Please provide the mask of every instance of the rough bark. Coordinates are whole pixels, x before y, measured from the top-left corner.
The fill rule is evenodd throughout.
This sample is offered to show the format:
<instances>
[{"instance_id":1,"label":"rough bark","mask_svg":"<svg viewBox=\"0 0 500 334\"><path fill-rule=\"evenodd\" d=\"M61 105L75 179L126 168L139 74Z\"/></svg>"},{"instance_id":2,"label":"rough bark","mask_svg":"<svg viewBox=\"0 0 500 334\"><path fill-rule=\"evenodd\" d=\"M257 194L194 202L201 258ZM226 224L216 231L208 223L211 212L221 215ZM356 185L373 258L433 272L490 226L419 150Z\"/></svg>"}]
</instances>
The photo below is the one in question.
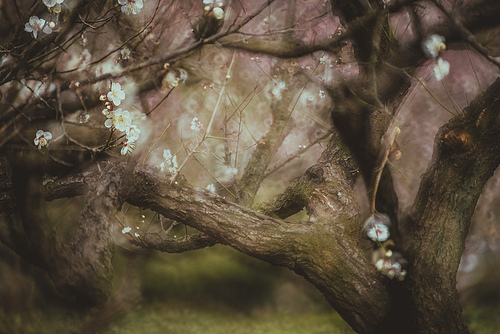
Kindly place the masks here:
<instances>
[{"instance_id":1,"label":"rough bark","mask_svg":"<svg viewBox=\"0 0 500 334\"><path fill-rule=\"evenodd\" d=\"M500 157L498 153L500 149L500 79L498 79L466 108L462 117L453 119L441 128L437 136L434 155L427 171L423 176L420 188L406 226L408 235L405 243L410 262L409 279L411 298L411 306L414 313L414 328L417 333L464 333L468 331L461 314L461 309L456 288L456 276L471 218L481 191L500 163Z\"/></svg>"},{"instance_id":2,"label":"rough bark","mask_svg":"<svg viewBox=\"0 0 500 334\"><path fill-rule=\"evenodd\" d=\"M382 330L389 306L384 280L358 247L360 228L357 203L352 193L352 185L356 173L343 168L349 155L337 147L336 140L332 141L317 164L309 170L310 190L306 196L305 206L313 218L308 222L293 223L273 218L253 210L240 206L221 197L201 190L197 190L184 183L174 184L153 169L138 165L129 179L130 183L123 191L123 199L133 205L150 208L168 218L192 226L206 235L213 241L230 246L246 254L274 264L289 268L303 276L321 291L338 312L360 333L374 333ZM62 180L60 189L58 179L48 179L45 183L45 192L64 196L82 191L82 175L74 178L74 188L69 191L72 177ZM85 172L84 179L93 179L99 170ZM114 168L126 169L125 164L117 164ZM104 175L111 166L101 167ZM144 242L152 242L146 234ZM169 250L176 248L170 244Z\"/></svg>"},{"instance_id":3,"label":"rough bark","mask_svg":"<svg viewBox=\"0 0 500 334\"><path fill-rule=\"evenodd\" d=\"M77 298L80 303L93 305L105 302L110 295L113 279L112 263L114 243L111 234L116 213L121 205L121 196L117 191L127 178L122 170L117 174L115 169L110 167L105 176L96 173L92 180L87 179L77 187L65 188L71 195L86 194L87 201L81 213L76 234L69 243L65 244L59 240L49 218L40 206L40 194L39 190L25 192L22 180L16 183L10 182L11 178L6 160L2 159L0 171L2 178L2 201L0 225L0 240L23 257L26 261L46 270L58 290L63 293ZM25 198L17 201L14 193L14 187ZM24 173L16 178L27 178Z\"/></svg>"}]
</instances>

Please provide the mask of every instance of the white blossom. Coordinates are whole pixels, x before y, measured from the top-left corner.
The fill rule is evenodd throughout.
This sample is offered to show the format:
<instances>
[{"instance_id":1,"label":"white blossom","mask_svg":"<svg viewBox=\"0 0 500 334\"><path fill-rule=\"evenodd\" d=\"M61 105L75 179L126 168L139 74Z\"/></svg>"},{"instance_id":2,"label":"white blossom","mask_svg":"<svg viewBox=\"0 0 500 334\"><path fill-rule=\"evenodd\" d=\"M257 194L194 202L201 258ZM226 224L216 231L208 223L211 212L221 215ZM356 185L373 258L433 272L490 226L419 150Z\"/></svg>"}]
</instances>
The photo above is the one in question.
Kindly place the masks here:
<instances>
[{"instance_id":1,"label":"white blossom","mask_svg":"<svg viewBox=\"0 0 500 334\"><path fill-rule=\"evenodd\" d=\"M132 229L130 227L126 227L122 229L122 233L124 234L129 233Z\"/></svg>"},{"instance_id":2,"label":"white blossom","mask_svg":"<svg viewBox=\"0 0 500 334\"><path fill-rule=\"evenodd\" d=\"M325 98L326 95L324 90L320 90L319 93L320 98Z\"/></svg>"},{"instance_id":3,"label":"white blossom","mask_svg":"<svg viewBox=\"0 0 500 334\"><path fill-rule=\"evenodd\" d=\"M137 125L130 124L130 125L126 127L125 131L127 139L128 142L131 143L137 141L140 135L141 131L138 127Z\"/></svg>"},{"instance_id":4,"label":"white blossom","mask_svg":"<svg viewBox=\"0 0 500 334\"><path fill-rule=\"evenodd\" d=\"M46 34L48 34L52 33L52 30L46 22L46 20L45 20L36 16L32 16L28 19L30 20L25 25L25 31L29 33L33 33L34 38L37 38L38 32L42 31Z\"/></svg>"},{"instance_id":5,"label":"white blossom","mask_svg":"<svg viewBox=\"0 0 500 334\"><path fill-rule=\"evenodd\" d=\"M84 33L81 34L81 38L80 42L82 46L86 46L87 45L87 41L88 41Z\"/></svg>"},{"instance_id":6,"label":"white blossom","mask_svg":"<svg viewBox=\"0 0 500 334\"><path fill-rule=\"evenodd\" d=\"M203 4L206 5L210 5L214 3L214 0L203 0Z\"/></svg>"},{"instance_id":7,"label":"white blossom","mask_svg":"<svg viewBox=\"0 0 500 334\"><path fill-rule=\"evenodd\" d=\"M374 224L373 226L368 229L367 233L368 237L374 241L378 241L382 242L387 240L388 239L390 235L388 226L383 224Z\"/></svg>"},{"instance_id":8,"label":"white blossom","mask_svg":"<svg viewBox=\"0 0 500 334\"><path fill-rule=\"evenodd\" d=\"M444 77L448 75L450 70L450 66L449 62L446 61L441 58L439 58L435 64L433 69L437 81L441 81Z\"/></svg>"},{"instance_id":9,"label":"white blossom","mask_svg":"<svg viewBox=\"0 0 500 334\"><path fill-rule=\"evenodd\" d=\"M179 80L177 76L174 71L168 71L168 72L164 78L163 81L166 86L170 89L174 88L174 87L178 86Z\"/></svg>"},{"instance_id":10,"label":"white blossom","mask_svg":"<svg viewBox=\"0 0 500 334\"><path fill-rule=\"evenodd\" d=\"M85 123L89 121L90 117L90 116L86 111L82 111L82 113L81 111L78 119L79 123Z\"/></svg>"},{"instance_id":11,"label":"white blossom","mask_svg":"<svg viewBox=\"0 0 500 334\"><path fill-rule=\"evenodd\" d=\"M121 58L124 60L128 60L130 58L131 52L129 48L125 47L121 50Z\"/></svg>"},{"instance_id":12,"label":"white blossom","mask_svg":"<svg viewBox=\"0 0 500 334\"><path fill-rule=\"evenodd\" d=\"M79 68L84 68L90 64L91 60L91 54L88 49L84 49L81 54L81 62Z\"/></svg>"},{"instance_id":13,"label":"white blossom","mask_svg":"<svg viewBox=\"0 0 500 334\"><path fill-rule=\"evenodd\" d=\"M272 91L272 94L279 102L282 98L282 94L285 89L285 82L281 81L275 85L275 86Z\"/></svg>"},{"instance_id":14,"label":"white blossom","mask_svg":"<svg viewBox=\"0 0 500 334\"><path fill-rule=\"evenodd\" d=\"M206 188L209 192L214 193L215 193L215 189L216 191L214 184L209 184L209 186L208 184Z\"/></svg>"},{"instance_id":15,"label":"white blossom","mask_svg":"<svg viewBox=\"0 0 500 334\"><path fill-rule=\"evenodd\" d=\"M331 63L331 60L329 56L325 55L323 55L320 59L320 63L321 65L325 65Z\"/></svg>"},{"instance_id":16,"label":"white blossom","mask_svg":"<svg viewBox=\"0 0 500 334\"><path fill-rule=\"evenodd\" d=\"M120 84L118 83L112 83L111 91L107 93L107 99L113 103L114 105L118 106L122 103L120 102L125 99L125 93L122 89Z\"/></svg>"},{"instance_id":17,"label":"white blossom","mask_svg":"<svg viewBox=\"0 0 500 334\"><path fill-rule=\"evenodd\" d=\"M135 146L134 142L124 141L123 144L123 146L121 150L121 155L126 155L128 153L132 153L135 147Z\"/></svg>"},{"instance_id":18,"label":"white blossom","mask_svg":"<svg viewBox=\"0 0 500 334\"><path fill-rule=\"evenodd\" d=\"M134 236L138 238L140 237L140 234L138 233L134 233Z\"/></svg>"},{"instance_id":19,"label":"white blossom","mask_svg":"<svg viewBox=\"0 0 500 334\"><path fill-rule=\"evenodd\" d=\"M50 132L46 132L42 130L38 130L36 134L36 136L34 140L34 143L38 148L39 149L48 145L48 141L52 139L52 135Z\"/></svg>"},{"instance_id":20,"label":"white blossom","mask_svg":"<svg viewBox=\"0 0 500 334\"><path fill-rule=\"evenodd\" d=\"M125 131L127 127L129 127L130 126L132 121L129 112L126 110L121 109L123 108L118 108L118 109L114 111L109 113L108 118L105 122L105 126L109 128L115 127L114 128L120 131Z\"/></svg>"},{"instance_id":21,"label":"white blossom","mask_svg":"<svg viewBox=\"0 0 500 334\"><path fill-rule=\"evenodd\" d=\"M43 0L43 3L49 8L53 7L57 4L61 4L65 1L63 0Z\"/></svg>"},{"instance_id":22,"label":"white blossom","mask_svg":"<svg viewBox=\"0 0 500 334\"><path fill-rule=\"evenodd\" d=\"M143 7L143 0L118 0L118 4L122 5L121 10L125 15L137 14L140 12Z\"/></svg>"},{"instance_id":23,"label":"white blossom","mask_svg":"<svg viewBox=\"0 0 500 334\"><path fill-rule=\"evenodd\" d=\"M179 68L178 71L178 81L185 83L188 77L188 73L185 69Z\"/></svg>"},{"instance_id":24,"label":"white blossom","mask_svg":"<svg viewBox=\"0 0 500 334\"><path fill-rule=\"evenodd\" d=\"M213 13L214 17L218 20L220 20L224 18L224 10L221 8L217 7L213 9Z\"/></svg>"},{"instance_id":25,"label":"white blossom","mask_svg":"<svg viewBox=\"0 0 500 334\"><path fill-rule=\"evenodd\" d=\"M61 12L61 4L62 4L64 0L43 0L43 2L47 7L49 11L54 13L57 14Z\"/></svg>"},{"instance_id":26,"label":"white blossom","mask_svg":"<svg viewBox=\"0 0 500 334\"><path fill-rule=\"evenodd\" d=\"M177 172L178 168L177 160L176 155L172 155L170 150L166 149L163 153L163 157L165 160L165 162L162 162L160 166L161 171L165 171L165 170L172 174L174 174Z\"/></svg>"},{"instance_id":27,"label":"white blossom","mask_svg":"<svg viewBox=\"0 0 500 334\"><path fill-rule=\"evenodd\" d=\"M197 117L194 117L191 122L191 130L198 132L203 128L203 124L199 121Z\"/></svg>"},{"instance_id":28,"label":"white blossom","mask_svg":"<svg viewBox=\"0 0 500 334\"><path fill-rule=\"evenodd\" d=\"M442 51L446 49L445 38L440 35L434 34L430 36L422 43L422 48L424 52L428 57L432 58L436 58L439 54Z\"/></svg>"},{"instance_id":29,"label":"white blossom","mask_svg":"<svg viewBox=\"0 0 500 334\"><path fill-rule=\"evenodd\" d=\"M387 215L383 214L376 213L376 214L370 216L366 221L364 226L368 237L374 241L382 242L387 240L390 236L389 227L390 223L390 219Z\"/></svg>"},{"instance_id":30,"label":"white blossom","mask_svg":"<svg viewBox=\"0 0 500 334\"><path fill-rule=\"evenodd\" d=\"M225 172L226 176L233 177L238 173L238 169L237 168L233 168L228 166L229 167L227 167Z\"/></svg>"}]
</instances>

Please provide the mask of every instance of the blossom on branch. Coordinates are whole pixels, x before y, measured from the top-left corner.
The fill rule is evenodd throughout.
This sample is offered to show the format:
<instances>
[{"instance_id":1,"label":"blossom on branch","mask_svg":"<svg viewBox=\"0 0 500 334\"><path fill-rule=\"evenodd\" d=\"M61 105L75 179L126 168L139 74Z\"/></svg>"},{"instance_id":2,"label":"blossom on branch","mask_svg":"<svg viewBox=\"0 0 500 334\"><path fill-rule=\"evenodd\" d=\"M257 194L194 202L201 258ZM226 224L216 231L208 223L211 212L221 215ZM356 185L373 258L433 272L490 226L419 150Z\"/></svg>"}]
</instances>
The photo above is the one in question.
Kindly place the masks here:
<instances>
[{"instance_id":1,"label":"blossom on branch","mask_svg":"<svg viewBox=\"0 0 500 334\"><path fill-rule=\"evenodd\" d=\"M229 177L235 177L238 172L238 169L236 168L232 168L234 167L227 166L225 171L225 175Z\"/></svg>"},{"instance_id":2,"label":"blossom on branch","mask_svg":"<svg viewBox=\"0 0 500 334\"><path fill-rule=\"evenodd\" d=\"M191 122L191 130L198 132L203 128L203 124L199 121L197 117L194 117Z\"/></svg>"},{"instance_id":3,"label":"blossom on branch","mask_svg":"<svg viewBox=\"0 0 500 334\"><path fill-rule=\"evenodd\" d=\"M215 193L216 190L214 184L209 184L208 186L207 184L206 190L207 190L212 193Z\"/></svg>"},{"instance_id":4,"label":"blossom on branch","mask_svg":"<svg viewBox=\"0 0 500 334\"><path fill-rule=\"evenodd\" d=\"M128 111L121 108L119 108L115 111L111 112L107 115L108 119L105 122L105 126L108 128L114 128L120 131L124 132L131 124L132 120Z\"/></svg>"},{"instance_id":5,"label":"blossom on branch","mask_svg":"<svg viewBox=\"0 0 500 334\"><path fill-rule=\"evenodd\" d=\"M126 155L128 153L132 153L133 149L134 151L135 146L134 142L124 141L123 144L123 146L121 150L121 155Z\"/></svg>"},{"instance_id":6,"label":"blossom on branch","mask_svg":"<svg viewBox=\"0 0 500 334\"><path fill-rule=\"evenodd\" d=\"M43 2L47 7L50 13L51 12L57 14L61 12L61 4L62 4L64 0L43 0Z\"/></svg>"},{"instance_id":7,"label":"blossom on branch","mask_svg":"<svg viewBox=\"0 0 500 334\"><path fill-rule=\"evenodd\" d=\"M34 38L37 38L38 32L42 31L46 34L48 34L52 33L52 30L48 24L46 24L46 20L39 18L36 16L32 16L29 18L29 22L25 24L25 31L29 33L33 33Z\"/></svg>"},{"instance_id":8,"label":"blossom on branch","mask_svg":"<svg viewBox=\"0 0 500 334\"><path fill-rule=\"evenodd\" d=\"M389 238L390 234L389 230L390 220L388 216L384 214L380 214L376 213L371 216L366 220L365 225L365 230L369 238L376 242L384 242Z\"/></svg>"},{"instance_id":9,"label":"blossom on branch","mask_svg":"<svg viewBox=\"0 0 500 334\"><path fill-rule=\"evenodd\" d=\"M222 8L218 7L217 7L213 9L213 13L214 17L218 20L220 20L224 18L224 10Z\"/></svg>"},{"instance_id":10,"label":"blossom on branch","mask_svg":"<svg viewBox=\"0 0 500 334\"><path fill-rule=\"evenodd\" d=\"M330 65L331 67L332 63L332 59L326 54L322 56L319 61L320 63L320 65Z\"/></svg>"},{"instance_id":11,"label":"blossom on branch","mask_svg":"<svg viewBox=\"0 0 500 334\"><path fill-rule=\"evenodd\" d=\"M372 260L378 270L383 274L391 279L395 278L402 281L406 278L407 272L403 267L407 262L399 252L394 252L390 250L379 249L372 254Z\"/></svg>"},{"instance_id":12,"label":"blossom on branch","mask_svg":"<svg viewBox=\"0 0 500 334\"><path fill-rule=\"evenodd\" d=\"M118 0L118 4L122 5L121 10L124 14L129 15L134 14L134 15L139 13L143 7L143 0Z\"/></svg>"},{"instance_id":13,"label":"blossom on branch","mask_svg":"<svg viewBox=\"0 0 500 334\"><path fill-rule=\"evenodd\" d=\"M424 52L428 57L432 58L436 58L439 54L440 52L445 50L446 49L445 38L440 35L434 34L430 36L422 43L422 48Z\"/></svg>"},{"instance_id":14,"label":"blossom on branch","mask_svg":"<svg viewBox=\"0 0 500 334\"><path fill-rule=\"evenodd\" d=\"M121 56L122 60L128 60L130 59L131 51L129 48L125 47L121 50Z\"/></svg>"},{"instance_id":15,"label":"blossom on branch","mask_svg":"<svg viewBox=\"0 0 500 334\"><path fill-rule=\"evenodd\" d=\"M389 229L386 225L380 224L375 224L367 230L367 233L368 237L374 241L378 241L382 242L387 240L390 236Z\"/></svg>"},{"instance_id":16,"label":"blossom on branch","mask_svg":"<svg viewBox=\"0 0 500 334\"><path fill-rule=\"evenodd\" d=\"M112 102L115 106L119 106L121 103L121 101L125 99L125 93L122 89L120 84L118 83L112 83L111 90L111 91L107 93L107 99Z\"/></svg>"},{"instance_id":17,"label":"blossom on branch","mask_svg":"<svg viewBox=\"0 0 500 334\"><path fill-rule=\"evenodd\" d=\"M50 132L46 132L42 130L38 130L36 134L36 136L34 140L34 143L38 148L39 149L48 145L48 141L52 139L52 135Z\"/></svg>"},{"instance_id":18,"label":"blossom on branch","mask_svg":"<svg viewBox=\"0 0 500 334\"><path fill-rule=\"evenodd\" d=\"M450 70L450 66L449 62L446 61L441 58L439 58L433 68L435 76L437 81L441 81L444 77L448 75Z\"/></svg>"},{"instance_id":19,"label":"blossom on branch","mask_svg":"<svg viewBox=\"0 0 500 334\"><path fill-rule=\"evenodd\" d=\"M160 166L161 171L165 171L165 170L172 174L174 174L177 172L178 168L177 160L176 155L172 155L170 149L165 149L163 155L164 160L165 158L165 162L162 162Z\"/></svg>"},{"instance_id":20,"label":"blossom on branch","mask_svg":"<svg viewBox=\"0 0 500 334\"><path fill-rule=\"evenodd\" d=\"M125 128L125 131L127 139L129 142L133 142L137 141L140 135L141 131L138 127L139 126L131 124Z\"/></svg>"}]
</instances>

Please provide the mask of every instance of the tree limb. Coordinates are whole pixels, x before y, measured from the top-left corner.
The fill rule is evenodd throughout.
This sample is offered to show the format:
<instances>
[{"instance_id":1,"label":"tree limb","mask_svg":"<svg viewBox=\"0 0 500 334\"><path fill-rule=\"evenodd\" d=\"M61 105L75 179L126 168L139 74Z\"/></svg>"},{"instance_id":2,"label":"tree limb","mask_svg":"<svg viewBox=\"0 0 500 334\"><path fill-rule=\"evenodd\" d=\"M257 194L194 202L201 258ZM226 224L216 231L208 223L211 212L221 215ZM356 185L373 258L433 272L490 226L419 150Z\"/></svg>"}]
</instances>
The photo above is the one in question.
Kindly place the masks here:
<instances>
[{"instance_id":1,"label":"tree limb","mask_svg":"<svg viewBox=\"0 0 500 334\"><path fill-rule=\"evenodd\" d=\"M471 218L481 191L500 163L500 79L497 79L486 91L475 99L464 111L463 119L454 118L442 127L437 134L433 158L422 180L416 199L408 217L406 228L410 236L404 243L406 249L405 254L411 254L408 275L411 286L411 304L415 317L415 329L420 333L453 332L467 333L468 331L462 317L456 289L456 276Z\"/></svg>"},{"instance_id":2,"label":"tree limb","mask_svg":"<svg viewBox=\"0 0 500 334\"><path fill-rule=\"evenodd\" d=\"M164 252L171 253L180 253L188 251L210 247L215 245L216 243L212 238L202 233L188 235L184 238L175 238L167 236L166 233L163 233L148 233L141 235L139 239L131 239L130 242L135 245L143 248L154 249Z\"/></svg>"}]
</instances>

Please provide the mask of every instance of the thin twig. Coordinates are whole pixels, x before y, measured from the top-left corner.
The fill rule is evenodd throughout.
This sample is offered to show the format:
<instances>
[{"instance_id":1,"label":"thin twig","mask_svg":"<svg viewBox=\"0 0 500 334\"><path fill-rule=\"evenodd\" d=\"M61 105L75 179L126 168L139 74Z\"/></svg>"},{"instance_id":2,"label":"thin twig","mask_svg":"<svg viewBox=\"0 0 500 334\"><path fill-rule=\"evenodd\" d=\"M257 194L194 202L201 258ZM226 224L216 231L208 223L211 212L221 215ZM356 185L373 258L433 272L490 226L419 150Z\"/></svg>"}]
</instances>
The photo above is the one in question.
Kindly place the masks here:
<instances>
[{"instance_id":1,"label":"thin twig","mask_svg":"<svg viewBox=\"0 0 500 334\"><path fill-rule=\"evenodd\" d=\"M223 97L225 92L226 85L231 75L231 71L234 64L234 61L236 56L236 52L233 52L232 60L228 69L227 70L219 96L213 111L205 132L203 136L194 149L190 151L172 178L172 181L175 181L181 171L187 163L193 154L198 151L199 148L208 137L209 136L217 113Z\"/></svg>"}]
</instances>

